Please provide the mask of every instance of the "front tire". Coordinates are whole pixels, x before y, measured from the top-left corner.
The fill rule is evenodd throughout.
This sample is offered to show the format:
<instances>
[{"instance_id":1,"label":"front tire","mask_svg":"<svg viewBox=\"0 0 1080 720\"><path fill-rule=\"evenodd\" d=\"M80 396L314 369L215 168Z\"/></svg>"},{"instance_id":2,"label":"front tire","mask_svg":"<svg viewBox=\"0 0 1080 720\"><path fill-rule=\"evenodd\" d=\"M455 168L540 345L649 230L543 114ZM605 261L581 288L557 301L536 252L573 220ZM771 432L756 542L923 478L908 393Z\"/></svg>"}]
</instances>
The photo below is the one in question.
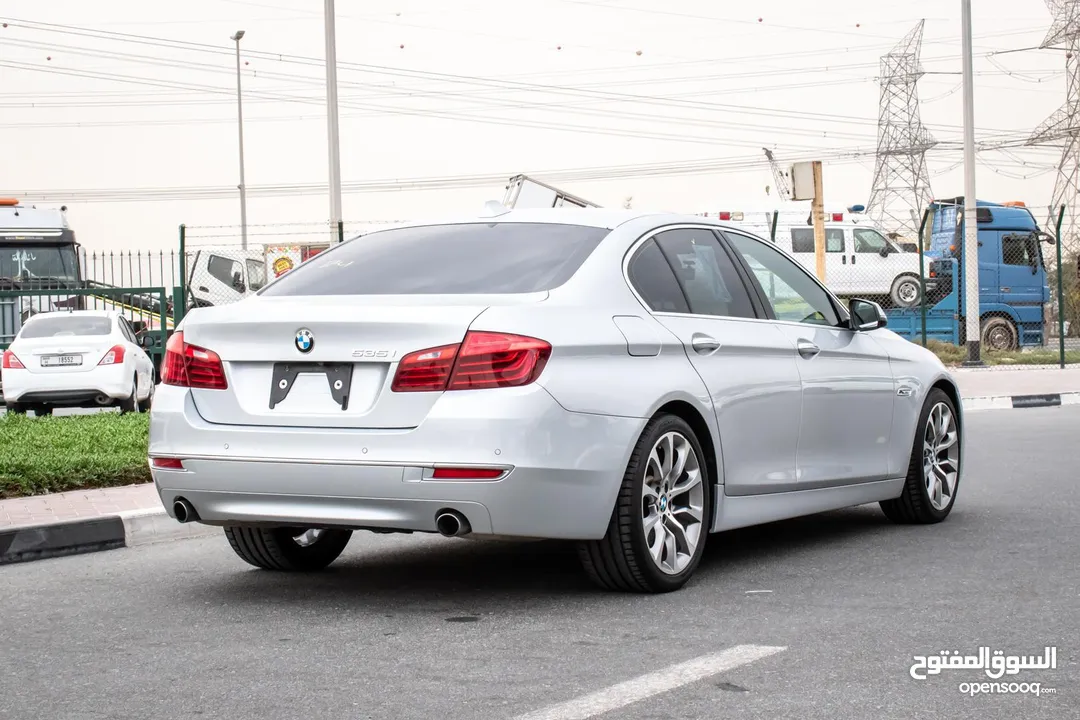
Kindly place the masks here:
<instances>
[{"instance_id":1,"label":"front tire","mask_svg":"<svg viewBox=\"0 0 1080 720\"><path fill-rule=\"evenodd\" d=\"M981 324L982 345L988 350L1002 352L1014 350L1018 348L1018 335L1016 327L1009 319L999 316L992 316L984 319Z\"/></svg>"},{"instance_id":2,"label":"front tire","mask_svg":"<svg viewBox=\"0 0 1080 720\"><path fill-rule=\"evenodd\" d=\"M881 509L890 520L902 524L931 524L943 521L950 513L954 505L960 478L960 463L962 440L954 403L944 391L935 388L930 391L924 404L912 449L907 477L901 495L897 498L879 503Z\"/></svg>"},{"instance_id":3,"label":"front tire","mask_svg":"<svg viewBox=\"0 0 1080 720\"><path fill-rule=\"evenodd\" d=\"M339 557L347 545L352 535L352 530L295 528L291 527L269 528L252 528L233 526L225 526L224 531L235 553L246 562L256 567L267 570L291 572L309 572L323 570Z\"/></svg>"},{"instance_id":4,"label":"front tire","mask_svg":"<svg viewBox=\"0 0 1080 720\"><path fill-rule=\"evenodd\" d=\"M586 572L594 583L607 590L653 593L669 592L681 588L689 579L701 560L709 530L708 522L712 488L704 453L692 427L675 415L660 415L647 425L630 459L604 539L579 543L579 556Z\"/></svg>"}]
</instances>

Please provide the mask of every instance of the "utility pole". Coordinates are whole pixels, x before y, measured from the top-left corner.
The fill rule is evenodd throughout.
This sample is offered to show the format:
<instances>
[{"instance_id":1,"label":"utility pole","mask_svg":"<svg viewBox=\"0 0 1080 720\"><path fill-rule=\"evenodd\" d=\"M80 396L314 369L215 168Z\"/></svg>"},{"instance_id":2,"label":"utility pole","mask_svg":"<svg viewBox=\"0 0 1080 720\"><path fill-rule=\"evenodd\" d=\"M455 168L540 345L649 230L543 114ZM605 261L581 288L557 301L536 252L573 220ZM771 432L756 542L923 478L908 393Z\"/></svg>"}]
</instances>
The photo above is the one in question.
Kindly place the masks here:
<instances>
[{"instance_id":1,"label":"utility pole","mask_svg":"<svg viewBox=\"0 0 1080 720\"><path fill-rule=\"evenodd\" d=\"M238 115L239 149L239 169L240 179L239 188L240 194L241 216L242 249L246 251L248 247L247 234L246 191L244 160L243 120L242 105L240 49L240 41L245 35L245 30L239 30L229 38L235 42L236 50L236 68Z\"/></svg>"},{"instance_id":2,"label":"utility pole","mask_svg":"<svg viewBox=\"0 0 1080 720\"><path fill-rule=\"evenodd\" d=\"M975 174L974 107L971 0L961 0L962 10L963 103L964 131L964 239L963 254L965 297L965 322L967 353L965 365L976 366L984 364L981 358L981 329L979 299L979 280L977 204Z\"/></svg>"},{"instance_id":3,"label":"utility pole","mask_svg":"<svg viewBox=\"0 0 1080 720\"><path fill-rule=\"evenodd\" d=\"M792 193L790 199L797 201L811 200L811 220L813 225L816 268L816 275L822 283L826 283L826 242L824 220L822 161L793 163L790 173ZM773 241L775 241L775 222L773 232Z\"/></svg>"},{"instance_id":4,"label":"utility pole","mask_svg":"<svg viewBox=\"0 0 1080 720\"><path fill-rule=\"evenodd\" d=\"M330 232L336 241L338 235L338 228L343 219L341 196L340 154L336 46L335 5L334 0L324 0L324 9L325 49L329 168L330 212Z\"/></svg>"},{"instance_id":5,"label":"utility pole","mask_svg":"<svg viewBox=\"0 0 1080 720\"><path fill-rule=\"evenodd\" d=\"M814 232L816 271L818 279L824 284L826 280L826 241L824 220L822 161L813 161L812 169L813 173L813 183L814 197L812 203L812 216Z\"/></svg>"}]
</instances>

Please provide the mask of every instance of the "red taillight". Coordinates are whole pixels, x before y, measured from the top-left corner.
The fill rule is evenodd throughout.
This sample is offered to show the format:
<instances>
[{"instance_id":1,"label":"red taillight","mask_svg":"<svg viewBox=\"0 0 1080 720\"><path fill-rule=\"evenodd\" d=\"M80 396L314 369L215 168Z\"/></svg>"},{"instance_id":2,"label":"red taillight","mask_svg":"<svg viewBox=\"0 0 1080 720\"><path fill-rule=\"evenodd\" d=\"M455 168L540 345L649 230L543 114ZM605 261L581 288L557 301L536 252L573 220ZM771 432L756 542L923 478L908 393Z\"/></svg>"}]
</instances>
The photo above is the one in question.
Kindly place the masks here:
<instances>
[{"instance_id":1,"label":"red taillight","mask_svg":"<svg viewBox=\"0 0 1080 720\"><path fill-rule=\"evenodd\" d=\"M484 332L468 332L461 345L451 345L417 351L404 357L399 365L390 389L396 392L458 390L522 386L533 382L541 373L551 353L551 345L543 340L511 334Z\"/></svg>"},{"instance_id":2,"label":"red taillight","mask_svg":"<svg viewBox=\"0 0 1080 720\"><path fill-rule=\"evenodd\" d=\"M175 470L185 470L182 459L174 458L156 457L151 459L152 464L155 468Z\"/></svg>"},{"instance_id":3,"label":"red taillight","mask_svg":"<svg viewBox=\"0 0 1080 720\"><path fill-rule=\"evenodd\" d=\"M832 222L843 222L843 213L832 213L831 218Z\"/></svg>"},{"instance_id":4,"label":"red taillight","mask_svg":"<svg viewBox=\"0 0 1080 720\"><path fill-rule=\"evenodd\" d=\"M212 351L185 342L182 330L173 334L166 344L164 360L162 364L161 376L164 384L191 388L225 390L228 386L221 358Z\"/></svg>"},{"instance_id":5,"label":"red taillight","mask_svg":"<svg viewBox=\"0 0 1080 720\"><path fill-rule=\"evenodd\" d=\"M6 350L3 352L2 365L2 369L26 369L23 364L15 355L11 350Z\"/></svg>"},{"instance_id":6,"label":"red taillight","mask_svg":"<svg viewBox=\"0 0 1080 720\"><path fill-rule=\"evenodd\" d=\"M474 468L452 467L436 467L433 472L432 479L443 479L447 480L462 479L494 479L503 476L504 470L496 468Z\"/></svg>"},{"instance_id":7,"label":"red taillight","mask_svg":"<svg viewBox=\"0 0 1080 720\"><path fill-rule=\"evenodd\" d=\"M731 212L727 211L720 211L717 216L719 220L724 221L729 221L733 218Z\"/></svg>"},{"instance_id":8,"label":"red taillight","mask_svg":"<svg viewBox=\"0 0 1080 720\"><path fill-rule=\"evenodd\" d=\"M451 374L459 345L449 345L418 351L405 356L400 362L390 389L395 392L424 391L445 390Z\"/></svg>"},{"instance_id":9,"label":"red taillight","mask_svg":"<svg viewBox=\"0 0 1080 720\"><path fill-rule=\"evenodd\" d=\"M98 364L99 366L121 364L124 362L125 354L125 348L121 345L115 345L102 358Z\"/></svg>"}]
</instances>

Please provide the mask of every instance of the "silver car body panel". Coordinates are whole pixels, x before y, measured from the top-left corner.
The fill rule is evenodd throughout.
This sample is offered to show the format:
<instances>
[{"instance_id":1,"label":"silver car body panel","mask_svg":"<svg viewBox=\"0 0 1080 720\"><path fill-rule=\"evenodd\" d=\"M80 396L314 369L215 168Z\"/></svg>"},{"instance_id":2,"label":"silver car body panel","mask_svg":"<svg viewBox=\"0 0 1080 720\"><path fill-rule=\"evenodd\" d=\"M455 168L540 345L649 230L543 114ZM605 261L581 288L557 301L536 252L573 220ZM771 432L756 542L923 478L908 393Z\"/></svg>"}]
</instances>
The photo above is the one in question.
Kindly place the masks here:
<instances>
[{"instance_id":1,"label":"silver car body panel","mask_svg":"<svg viewBox=\"0 0 1080 720\"><path fill-rule=\"evenodd\" d=\"M467 217L416 224L545 222L612 229L567 283L546 293L490 295L253 297L228 306L195 309L180 324L186 340L221 354L230 388L224 391L159 386L151 414L149 455L184 459L185 471L151 468L166 511L178 496L189 500L205 523L358 527L433 532L437 511L454 508L467 516L475 534L580 539L603 537L634 445L651 417L666 405L695 420L715 477L713 531L898 497L926 395L937 382L955 391L955 383L935 355L884 328L867 332L780 321L652 312L627 281L626 263L639 244L660 229L679 227L724 229L725 224L698 217L591 209L513 210L492 219ZM445 392L391 393L388 386L401 357L417 350L461 341L467 330L505 332L542 338L552 344L552 356L537 381L525 387ZM273 411L266 404L272 361L354 361L353 394L346 412L327 402L326 380L315 376ZM430 477L437 465L498 467L506 472L496 480L445 481ZM308 355L301 356L292 342L299 327L309 329L317 340ZM706 333L720 345L704 355L691 348L695 333ZM822 351L809 360L797 352L800 339L812 340ZM333 260L335 247L318 257Z\"/></svg>"}]
</instances>

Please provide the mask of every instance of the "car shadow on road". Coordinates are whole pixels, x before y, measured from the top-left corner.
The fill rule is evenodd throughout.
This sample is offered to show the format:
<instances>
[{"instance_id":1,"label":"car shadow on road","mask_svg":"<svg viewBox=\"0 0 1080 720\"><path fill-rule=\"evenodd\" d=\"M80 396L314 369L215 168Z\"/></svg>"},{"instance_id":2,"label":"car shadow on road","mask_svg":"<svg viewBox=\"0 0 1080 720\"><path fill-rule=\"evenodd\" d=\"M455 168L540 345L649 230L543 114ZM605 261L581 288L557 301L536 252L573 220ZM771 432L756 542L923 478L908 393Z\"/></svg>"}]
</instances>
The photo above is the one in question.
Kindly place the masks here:
<instances>
[{"instance_id":1,"label":"car shadow on road","mask_svg":"<svg viewBox=\"0 0 1080 720\"><path fill-rule=\"evenodd\" d=\"M214 576L216 581L191 586L190 591L204 601L259 605L343 603L358 609L368 606L407 612L431 612L450 600L455 608L465 603L477 611L505 606L506 599L515 597L533 603L608 595L612 598L631 598L635 595L606 594L592 586L581 569L574 544L562 542L481 541L460 539L424 538L388 541L382 535L365 550L364 543L375 535L358 531L346 553L325 572L301 575L267 572L247 568L236 558L235 572ZM853 542L861 542L894 526L875 508L859 507L711 535L695 580L706 582L720 574L731 573L796 556L801 552L843 547Z\"/></svg>"}]
</instances>

